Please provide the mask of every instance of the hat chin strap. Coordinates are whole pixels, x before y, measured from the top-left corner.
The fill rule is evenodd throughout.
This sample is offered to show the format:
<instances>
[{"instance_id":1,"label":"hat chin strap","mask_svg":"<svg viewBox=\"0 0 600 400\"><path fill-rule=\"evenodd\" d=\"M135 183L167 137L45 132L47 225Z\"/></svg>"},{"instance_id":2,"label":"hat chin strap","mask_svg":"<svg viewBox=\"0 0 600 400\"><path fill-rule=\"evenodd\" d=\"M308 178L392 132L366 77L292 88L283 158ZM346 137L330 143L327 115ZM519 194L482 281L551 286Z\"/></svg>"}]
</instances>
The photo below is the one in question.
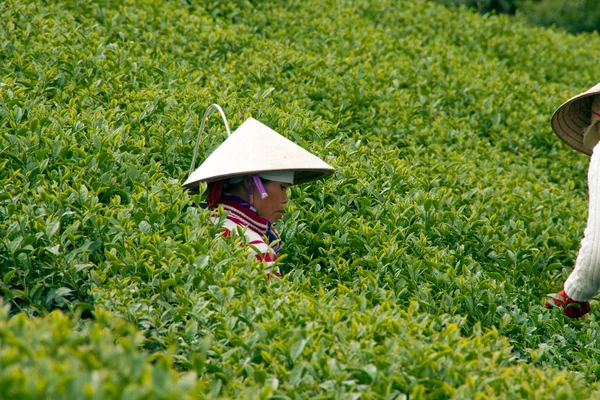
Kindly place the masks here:
<instances>
[{"instance_id":1,"label":"hat chin strap","mask_svg":"<svg viewBox=\"0 0 600 400\"><path fill-rule=\"evenodd\" d=\"M600 135L598 132L597 125L600 120L596 119L587 127L584 133L583 143L586 148L592 150L600 140Z\"/></svg>"},{"instance_id":2,"label":"hat chin strap","mask_svg":"<svg viewBox=\"0 0 600 400\"><path fill-rule=\"evenodd\" d=\"M251 175L251 181L249 181L248 188L248 199L252 198L253 191L252 180L256 186L261 197L261 199L265 199L268 196L260 178L257 174L253 174L255 175Z\"/></svg>"},{"instance_id":3,"label":"hat chin strap","mask_svg":"<svg viewBox=\"0 0 600 400\"><path fill-rule=\"evenodd\" d=\"M268 196L260 178L257 174L255 174L251 176L257 188L262 199L264 199Z\"/></svg>"},{"instance_id":4,"label":"hat chin strap","mask_svg":"<svg viewBox=\"0 0 600 400\"><path fill-rule=\"evenodd\" d=\"M593 99L591 105L591 110L590 125L586 129L584 133L583 142L584 146L592 151L598 142L599 142L600 138L597 127L597 124L600 120L600 96L596 95Z\"/></svg>"}]
</instances>

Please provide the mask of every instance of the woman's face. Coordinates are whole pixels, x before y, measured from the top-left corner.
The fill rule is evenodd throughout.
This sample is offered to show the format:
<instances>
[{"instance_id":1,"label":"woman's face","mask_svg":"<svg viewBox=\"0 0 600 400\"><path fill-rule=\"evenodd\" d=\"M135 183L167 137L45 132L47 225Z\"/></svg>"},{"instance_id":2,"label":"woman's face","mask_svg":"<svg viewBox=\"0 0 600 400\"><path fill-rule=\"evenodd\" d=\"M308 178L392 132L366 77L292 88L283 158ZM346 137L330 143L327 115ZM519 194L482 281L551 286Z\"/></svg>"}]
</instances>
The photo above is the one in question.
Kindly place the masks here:
<instances>
[{"instance_id":1,"label":"woman's face","mask_svg":"<svg viewBox=\"0 0 600 400\"><path fill-rule=\"evenodd\" d=\"M263 184L265 190L268 195L266 198L262 199L258 190L254 184L251 201L253 205L259 213L273 223L282 218L284 211L284 207L288 200L287 191L290 185L288 183L273 181L268 181Z\"/></svg>"}]
</instances>

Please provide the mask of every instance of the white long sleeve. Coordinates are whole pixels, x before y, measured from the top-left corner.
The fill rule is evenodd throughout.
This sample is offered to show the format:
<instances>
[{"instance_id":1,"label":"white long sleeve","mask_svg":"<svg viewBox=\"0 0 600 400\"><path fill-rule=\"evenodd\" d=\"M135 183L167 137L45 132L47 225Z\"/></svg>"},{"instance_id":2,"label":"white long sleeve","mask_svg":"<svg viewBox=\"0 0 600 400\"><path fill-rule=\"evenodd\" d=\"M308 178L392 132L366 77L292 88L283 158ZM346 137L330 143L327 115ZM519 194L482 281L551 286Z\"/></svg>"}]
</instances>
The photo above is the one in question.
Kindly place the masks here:
<instances>
[{"instance_id":1,"label":"white long sleeve","mask_svg":"<svg viewBox=\"0 0 600 400\"><path fill-rule=\"evenodd\" d=\"M581 244L574 269L565 283L564 289L568 297L576 301L587 301L594 297L600 289L600 143L595 146L590 162L588 173L589 201L588 218L587 224Z\"/></svg>"}]
</instances>

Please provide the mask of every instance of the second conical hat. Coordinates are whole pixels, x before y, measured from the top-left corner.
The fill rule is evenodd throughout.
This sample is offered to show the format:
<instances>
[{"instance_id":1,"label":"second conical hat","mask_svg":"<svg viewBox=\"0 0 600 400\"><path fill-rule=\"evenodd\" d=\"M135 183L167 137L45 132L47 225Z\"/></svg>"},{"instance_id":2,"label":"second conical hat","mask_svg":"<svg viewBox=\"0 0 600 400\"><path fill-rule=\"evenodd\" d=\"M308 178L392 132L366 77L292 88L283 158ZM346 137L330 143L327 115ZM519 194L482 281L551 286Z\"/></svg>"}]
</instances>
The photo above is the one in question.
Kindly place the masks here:
<instances>
[{"instance_id":1,"label":"second conical hat","mask_svg":"<svg viewBox=\"0 0 600 400\"><path fill-rule=\"evenodd\" d=\"M261 172L294 171L294 184L298 184L327 176L333 174L334 168L322 160L255 119L249 118L220 145L188 178L182 185L190 189L198 186L200 182L211 182L237 176L250 175Z\"/></svg>"},{"instance_id":2,"label":"second conical hat","mask_svg":"<svg viewBox=\"0 0 600 400\"><path fill-rule=\"evenodd\" d=\"M574 149L589 155L592 155L592 148L587 147L584 138L591 121L591 108L594 96L600 94L600 83L586 91L573 97L560 106L554 113L552 117L551 124L554 131L563 141Z\"/></svg>"}]
</instances>

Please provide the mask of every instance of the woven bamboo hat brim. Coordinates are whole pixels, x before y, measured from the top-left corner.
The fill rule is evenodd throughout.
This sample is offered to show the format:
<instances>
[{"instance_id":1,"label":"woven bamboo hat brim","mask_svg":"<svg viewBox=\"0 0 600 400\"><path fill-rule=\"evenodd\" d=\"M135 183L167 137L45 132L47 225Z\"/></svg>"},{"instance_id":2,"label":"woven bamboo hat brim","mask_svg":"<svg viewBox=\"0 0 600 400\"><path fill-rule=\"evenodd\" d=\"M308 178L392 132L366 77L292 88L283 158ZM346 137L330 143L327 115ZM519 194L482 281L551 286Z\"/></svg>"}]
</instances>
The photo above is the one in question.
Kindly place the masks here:
<instances>
[{"instance_id":1,"label":"woven bamboo hat brim","mask_svg":"<svg viewBox=\"0 0 600 400\"><path fill-rule=\"evenodd\" d=\"M192 189L198 186L200 182L211 182L237 176L257 174L263 172L294 171L294 184L298 184L332 175L335 169L319 158L279 134L267 126L250 117L222 143L189 177L182 186Z\"/></svg>"},{"instance_id":2,"label":"woven bamboo hat brim","mask_svg":"<svg viewBox=\"0 0 600 400\"><path fill-rule=\"evenodd\" d=\"M600 94L600 83L590 89L573 97L560 106L553 114L551 122L552 128L559 138L574 149L588 155L592 155L592 148L589 148L584 145L584 137L587 130L591 123L591 107L594 96Z\"/></svg>"}]
</instances>

